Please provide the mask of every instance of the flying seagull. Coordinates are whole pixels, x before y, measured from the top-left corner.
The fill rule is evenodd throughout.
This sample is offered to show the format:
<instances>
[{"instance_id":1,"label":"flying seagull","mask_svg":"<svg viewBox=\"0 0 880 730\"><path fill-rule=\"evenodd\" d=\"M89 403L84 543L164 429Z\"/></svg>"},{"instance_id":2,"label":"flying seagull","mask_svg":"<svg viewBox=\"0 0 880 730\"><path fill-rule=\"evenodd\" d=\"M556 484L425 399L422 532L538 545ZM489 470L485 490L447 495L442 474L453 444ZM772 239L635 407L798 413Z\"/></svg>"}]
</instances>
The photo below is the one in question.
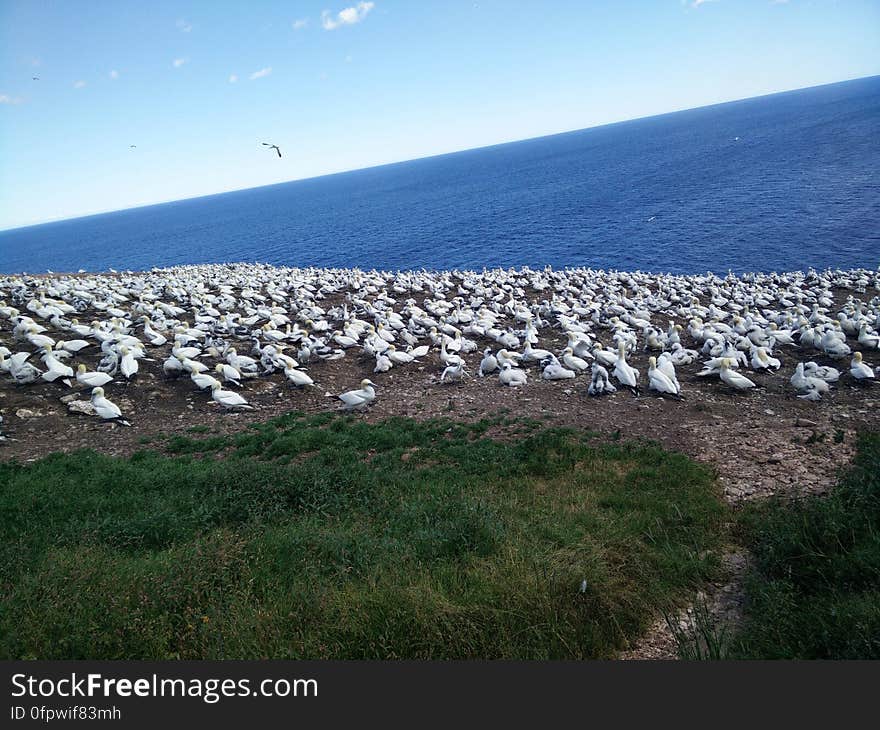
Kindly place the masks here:
<instances>
[{"instance_id":1,"label":"flying seagull","mask_svg":"<svg viewBox=\"0 0 880 730\"><path fill-rule=\"evenodd\" d=\"M279 157L279 159L282 155L281 154L280 148L276 145L263 142L262 144L271 148L269 149L275 149Z\"/></svg>"},{"instance_id":2,"label":"flying seagull","mask_svg":"<svg viewBox=\"0 0 880 730\"><path fill-rule=\"evenodd\" d=\"M132 144L131 143L130 148L136 148L136 145Z\"/></svg>"},{"instance_id":3,"label":"flying seagull","mask_svg":"<svg viewBox=\"0 0 880 730\"><path fill-rule=\"evenodd\" d=\"M34 76L33 75L32 80L39 80L39 77Z\"/></svg>"}]
</instances>

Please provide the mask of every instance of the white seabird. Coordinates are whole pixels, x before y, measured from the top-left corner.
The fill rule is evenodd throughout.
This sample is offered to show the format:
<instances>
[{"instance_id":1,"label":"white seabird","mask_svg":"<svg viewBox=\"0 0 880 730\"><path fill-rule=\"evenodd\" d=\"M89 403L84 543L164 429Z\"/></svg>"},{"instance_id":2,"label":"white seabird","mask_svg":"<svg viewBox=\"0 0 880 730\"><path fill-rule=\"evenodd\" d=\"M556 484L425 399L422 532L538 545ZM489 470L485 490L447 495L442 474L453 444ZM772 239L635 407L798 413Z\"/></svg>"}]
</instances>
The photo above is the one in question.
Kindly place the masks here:
<instances>
[{"instance_id":1,"label":"white seabird","mask_svg":"<svg viewBox=\"0 0 880 730\"><path fill-rule=\"evenodd\" d=\"M123 419L119 407L104 396L104 391L101 386L93 388L91 396L91 403L97 415L104 420L113 420L117 421L123 425L130 426L129 422Z\"/></svg>"},{"instance_id":2,"label":"white seabird","mask_svg":"<svg viewBox=\"0 0 880 730\"><path fill-rule=\"evenodd\" d=\"M363 379L360 384L360 388L342 393L338 397L343 403L346 410L363 407L367 405L375 399L375 395L374 383L368 379Z\"/></svg>"}]
</instances>

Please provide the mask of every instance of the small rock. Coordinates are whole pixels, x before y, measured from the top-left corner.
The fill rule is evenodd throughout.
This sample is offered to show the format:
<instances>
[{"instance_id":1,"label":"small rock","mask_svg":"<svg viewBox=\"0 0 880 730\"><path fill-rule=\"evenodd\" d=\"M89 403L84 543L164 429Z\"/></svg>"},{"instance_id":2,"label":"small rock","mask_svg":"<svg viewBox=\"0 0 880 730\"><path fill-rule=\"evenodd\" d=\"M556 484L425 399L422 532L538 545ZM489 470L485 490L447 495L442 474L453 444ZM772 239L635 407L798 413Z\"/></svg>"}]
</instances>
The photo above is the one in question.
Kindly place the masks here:
<instances>
[{"instance_id":1,"label":"small rock","mask_svg":"<svg viewBox=\"0 0 880 730\"><path fill-rule=\"evenodd\" d=\"M795 425L799 427L815 427L819 424L815 421L798 417L796 420Z\"/></svg>"},{"instance_id":2,"label":"small rock","mask_svg":"<svg viewBox=\"0 0 880 730\"><path fill-rule=\"evenodd\" d=\"M19 408L21 409L16 410L15 414L18 418L23 419L31 418L39 416L40 414L39 412L24 408Z\"/></svg>"},{"instance_id":3,"label":"small rock","mask_svg":"<svg viewBox=\"0 0 880 730\"><path fill-rule=\"evenodd\" d=\"M63 396L59 399L62 403L67 404L77 400L77 394L70 394Z\"/></svg>"},{"instance_id":4,"label":"small rock","mask_svg":"<svg viewBox=\"0 0 880 730\"><path fill-rule=\"evenodd\" d=\"M783 454L779 453L774 453L767 459L767 463L772 464L776 464L780 463L784 459Z\"/></svg>"},{"instance_id":5,"label":"small rock","mask_svg":"<svg viewBox=\"0 0 880 730\"><path fill-rule=\"evenodd\" d=\"M771 409L767 409L763 412L767 415L768 415L772 416L775 415L775 411L774 411Z\"/></svg>"},{"instance_id":6,"label":"small rock","mask_svg":"<svg viewBox=\"0 0 880 730\"><path fill-rule=\"evenodd\" d=\"M76 413L89 416L95 416L95 411L91 401L79 400L73 400L67 404L68 411L71 413Z\"/></svg>"}]
</instances>

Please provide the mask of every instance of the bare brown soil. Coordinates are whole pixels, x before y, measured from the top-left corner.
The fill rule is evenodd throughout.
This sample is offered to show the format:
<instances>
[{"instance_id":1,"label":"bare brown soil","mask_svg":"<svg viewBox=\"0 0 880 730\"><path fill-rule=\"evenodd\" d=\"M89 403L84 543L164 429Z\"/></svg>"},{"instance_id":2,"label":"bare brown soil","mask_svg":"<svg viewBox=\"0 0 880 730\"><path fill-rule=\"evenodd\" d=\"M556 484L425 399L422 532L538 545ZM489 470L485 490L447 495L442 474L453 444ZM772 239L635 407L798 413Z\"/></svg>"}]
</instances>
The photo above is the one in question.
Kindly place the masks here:
<instances>
[{"instance_id":1,"label":"bare brown soil","mask_svg":"<svg viewBox=\"0 0 880 730\"><path fill-rule=\"evenodd\" d=\"M625 439L649 439L715 466L728 501L821 492L833 484L839 467L848 463L857 431L877 428L880 385L857 385L845 374L819 404L798 399L788 382L800 351L787 349L775 354L784 362L780 374L747 374L762 387L746 393L732 391L716 379L696 378L697 365L678 368L684 401L673 401L644 392L638 398L626 390L596 399L586 396L587 378L544 382L537 367L530 369L528 386L520 389L501 386L496 377L471 376L456 384L439 383L442 368L433 352L420 363L394 367L389 373L373 374L373 361L351 354L341 360L314 363L308 370L318 387L296 388L280 373L247 381L241 391L256 410L233 413L222 412L206 392L199 392L188 378L165 379L161 366L169 347L151 349L152 362L140 361L140 372L128 383L121 376L105 389L133 425L130 429L69 412L60 398L78 392L87 401L88 390L69 389L59 382L18 386L9 379L0 380L0 406L8 439L0 452L3 459L32 460L53 452L88 448L123 456L143 448L148 439L185 432L193 426L206 426L218 433L229 433L292 410L315 413L340 408L336 395L369 376L377 385L377 399L360 417L372 422L391 416L476 420L501 413L513 418L536 418L549 424L571 426ZM481 354L465 355L468 371L477 372ZM93 368L98 358L86 350L75 358ZM630 361L645 373L647 357L641 352Z\"/></svg>"}]
</instances>

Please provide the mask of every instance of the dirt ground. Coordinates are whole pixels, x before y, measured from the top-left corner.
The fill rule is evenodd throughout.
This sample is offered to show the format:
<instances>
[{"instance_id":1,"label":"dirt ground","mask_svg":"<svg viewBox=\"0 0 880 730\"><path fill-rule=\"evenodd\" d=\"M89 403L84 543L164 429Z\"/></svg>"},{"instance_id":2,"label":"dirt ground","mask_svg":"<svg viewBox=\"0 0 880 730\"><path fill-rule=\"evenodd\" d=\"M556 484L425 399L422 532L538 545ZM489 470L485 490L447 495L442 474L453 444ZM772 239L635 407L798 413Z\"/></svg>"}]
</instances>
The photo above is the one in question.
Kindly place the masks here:
<instances>
[{"instance_id":1,"label":"dirt ground","mask_svg":"<svg viewBox=\"0 0 880 730\"><path fill-rule=\"evenodd\" d=\"M394 415L422 418L444 417L471 421L500 413L510 416L543 419L550 425L565 425L623 438L650 439L715 467L727 499L732 503L771 496L822 492L834 483L838 469L849 461L857 432L880 428L880 385L857 385L845 373L818 404L798 399L787 380L800 358L845 368L839 361L804 355L788 347L775 352L783 364L779 374L746 374L763 388L737 393L714 378L697 378L698 364L677 368L684 400L668 400L644 391L638 397L625 390L598 399L586 396L587 376L561 381L544 381L536 367L529 369L529 383L521 389L502 386L494 376L471 376L456 384L438 382L443 368L433 352L419 362L374 375L372 361L350 353L342 360L316 362L307 368L317 387L295 388L281 373L246 381L241 391L255 410L223 413L206 392L199 392L188 378L166 379L161 366L171 347L151 348L152 362L140 361L140 371L129 383L120 376L104 389L132 424L130 428L105 423L96 418L70 413L61 398L72 395L88 401L88 389L69 388L59 382L17 386L8 376L0 380L0 411L8 440L0 447L0 459L32 460L52 452L91 448L110 454L126 455L143 448L147 438L184 432L192 426L206 426L226 434L289 411L318 412L339 409L338 393L358 386L360 379L370 377L376 384L377 398L360 417L372 422ZM477 373L481 353L464 355L469 373ZM640 351L629 361L645 374L648 357ZM73 359L93 367L99 358L85 350ZM9 344L9 332L0 332L0 343Z\"/></svg>"}]
</instances>

